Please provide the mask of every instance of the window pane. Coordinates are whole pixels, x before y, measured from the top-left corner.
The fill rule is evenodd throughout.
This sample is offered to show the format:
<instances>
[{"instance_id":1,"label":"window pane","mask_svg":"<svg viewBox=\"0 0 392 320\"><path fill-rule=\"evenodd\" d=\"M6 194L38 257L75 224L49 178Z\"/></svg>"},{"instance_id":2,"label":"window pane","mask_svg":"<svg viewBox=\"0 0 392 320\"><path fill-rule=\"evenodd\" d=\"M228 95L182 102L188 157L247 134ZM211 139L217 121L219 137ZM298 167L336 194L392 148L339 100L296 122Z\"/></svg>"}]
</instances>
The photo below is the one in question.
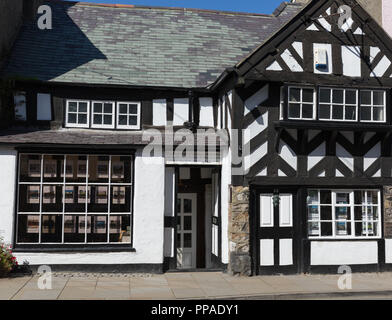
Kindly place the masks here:
<instances>
[{"instance_id":1,"label":"window pane","mask_svg":"<svg viewBox=\"0 0 392 320\"><path fill-rule=\"evenodd\" d=\"M316 220L316 221L320 220L319 207L316 205L312 205L308 206L308 220Z\"/></svg>"},{"instance_id":2,"label":"window pane","mask_svg":"<svg viewBox=\"0 0 392 320\"><path fill-rule=\"evenodd\" d=\"M312 119L313 117L313 105L307 104L303 104L302 109L302 118L307 119Z\"/></svg>"},{"instance_id":3,"label":"window pane","mask_svg":"<svg viewBox=\"0 0 392 320\"><path fill-rule=\"evenodd\" d=\"M361 110L361 120L370 121L371 119L371 107L363 107L362 105Z\"/></svg>"},{"instance_id":4,"label":"window pane","mask_svg":"<svg viewBox=\"0 0 392 320\"><path fill-rule=\"evenodd\" d=\"M320 89L320 102L330 103L331 101L330 97L331 91L330 89Z\"/></svg>"},{"instance_id":5,"label":"window pane","mask_svg":"<svg viewBox=\"0 0 392 320\"><path fill-rule=\"evenodd\" d=\"M184 213L192 213L192 200L188 199L184 199Z\"/></svg>"},{"instance_id":6,"label":"window pane","mask_svg":"<svg viewBox=\"0 0 392 320\"><path fill-rule=\"evenodd\" d=\"M69 113L68 116L68 123L76 124L77 122L77 115L74 113Z\"/></svg>"},{"instance_id":7,"label":"window pane","mask_svg":"<svg viewBox=\"0 0 392 320\"><path fill-rule=\"evenodd\" d=\"M346 90L345 93L345 103L348 104L357 104L357 92L353 90Z\"/></svg>"},{"instance_id":8,"label":"window pane","mask_svg":"<svg viewBox=\"0 0 392 320\"><path fill-rule=\"evenodd\" d=\"M86 218L85 216L77 215L65 215L64 218L64 242L67 243L84 243L85 241L85 224Z\"/></svg>"},{"instance_id":9,"label":"window pane","mask_svg":"<svg viewBox=\"0 0 392 320\"><path fill-rule=\"evenodd\" d=\"M184 230L192 230L192 216L184 216Z\"/></svg>"},{"instance_id":10,"label":"window pane","mask_svg":"<svg viewBox=\"0 0 392 320\"><path fill-rule=\"evenodd\" d=\"M132 179L132 158L128 156L112 156L112 168L111 177L112 183L131 183Z\"/></svg>"},{"instance_id":11,"label":"window pane","mask_svg":"<svg viewBox=\"0 0 392 320\"><path fill-rule=\"evenodd\" d=\"M102 123L102 115L94 115L93 122L93 124L101 125Z\"/></svg>"},{"instance_id":12,"label":"window pane","mask_svg":"<svg viewBox=\"0 0 392 320\"><path fill-rule=\"evenodd\" d=\"M87 157L85 156L71 155L73 156L66 156L66 176L65 178L66 182L86 182L87 159Z\"/></svg>"},{"instance_id":13,"label":"window pane","mask_svg":"<svg viewBox=\"0 0 392 320\"><path fill-rule=\"evenodd\" d=\"M67 212L84 213L86 210L86 200L90 199L90 194L86 195L86 186L76 185L66 185L65 188L65 200L64 198L65 206L65 212Z\"/></svg>"},{"instance_id":14,"label":"window pane","mask_svg":"<svg viewBox=\"0 0 392 320\"><path fill-rule=\"evenodd\" d=\"M19 188L19 211L22 212L39 212L40 206L40 186L38 185L20 185Z\"/></svg>"},{"instance_id":15,"label":"window pane","mask_svg":"<svg viewBox=\"0 0 392 320\"><path fill-rule=\"evenodd\" d=\"M322 206L320 207L321 213L321 220L325 220L330 221L332 220L332 207L330 206Z\"/></svg>"},{"instance_id":16,"label":"window pane","mask_svg":"<svg viewBox=\"0 0 392 320\"><path fill-rule=\"evenodd\" d=\"M300 118L300 104L296 104L290 103L289 106L289 118Z\"/></svg>"},{"instance_id":17,"label":"window pane","mask_svg":"<svg viewBox=\"0 0 392 320\"><path fill-rule=\"evenodd\" d=\"M320 203L323 204L331 204L331 191L329 190L320 190L320 201L321 199Z\"/></svg>"},{"instance_id":18,"label":"window pane","mask_svg":"<svg viewBox=\"0 0 392 320\"><path fill-rule=\"evenodd\" d=\"M93 112L96 113L102 113L102 103L94 103L94 105Z\"/></svg>"},{"instance_id":19,"label":"window pane","mask_svg":"<svg viewBox=\"0 0 392 320\"><path fill-rule=\"evenodd\" d=\"M321 236L332 236L332 222L321 222Z\"/></svg>"},{"instance_id":20,"label":"window pane","mask_svg":"<svg viewBox=\"0 0 392 320\"><path fill-rule=\"evenodd\" d=\"M39 240L39 219L40 219L38 215L18 215L18 234L17 241L20 243L37 243Z\"/></svg>"},{"instance_id":21,"label":"window pane","mask_svg":"<svg viewBox=\"0 0 392 320\"><path fill-rule=\"evenodd\" d=\"M75 102L69 102L68 105L68 111L71 112L77 112L77 103Z\"/></svg>"},{"instance_id":22,"label":"window pane","mask_svg":"<svg viewBox=\"0 0 392 320\"><path fill-rule=\"evenodd\" d=\"M334 89L332 95L333 93L333 103L337 103L342 104L343 102L343 90L340 90Z\"/></svg>"},{"instance_id":23,"label":"window pane","mask_svg":"<svg viewBox=\"0 0 392 320\"><path fill-rule=\"evenodd\" d=\"M127 108L127 104L119 104L119 113L122 114L126 114L128 113Z\"/></svg>"},{"instance_id":24,"label":"window pane","mask_svg":"<svg viewBox=\"0 0 392 320\"><path fill-rule=\"evenodd\" d=\"M331 107L330 105L320 104L319 113L319 118L322 119L330 119L330 113Z\"/></svg>"},{"instance_id":25,"label":"window pane","mask_svg":"<svg viewBox=\"0 0 392 320\"><path fill-rule=\"evenodd\" d=\"M313 103L314 94L314 90L312 89L303 89L302 103L303 102L309 102Z\"/></svg>"},{"instance_id":26,"label":"window pane","mask_svg":"<svg viewBox=\"0 0 392 320\"><path fill-rule=\"evenodd\" d=\"M110 103L105 103L104 106L104 113L110 113L110 115L113 111L112 109L113 105Z\"/></svg>"},{"instance_id":27,"label":"window pane","mask_svg":"<svg viewBox=\"0 0 392 320\"><path fill-rule=\"evenodd\" d=\"M370 221L378 220L378 207L374 206L368 206L367 209L367 220Z\"/></svg>"},{"instance_id":28,"label":"window pane","mask_svg":"<svg viewBox=\"0 0 392 320\"><path fill-rule=\"evenodd\" d=\"M104 124L107 125L111 125L112 123L112 116L110 115L105 115L104 118Z\"/></svg>"},{"instance_id":29,"label":"window pane","mask_svg":"<svg viewBox=\"0 0 392 320\"><path fill-rule=\"evenodd\" d=\"M366 207L359 206L355 206L354 209L354 220L359 221L363 219L364 213L364 208Z\"/></svg>"},{"instance_id":30,"label":"window pane","mask_svg":"<svg viewBox=\"0 0 392 320\"><path fill-rule=\"evenodd\" d=\"M138 105L134 104L130 104L129 107L129 114L137 114Z\"/></svg>"},{"instance_id":31,"label":"window pane","mask_svg":"<svg viewBox=\"0 0 392 320\"><path fill-rule=\"evenodd\" d=\"M112 186L111 189L111 212L131 213L131 190L129 186Z\"/></svg>"},{"instance_id":32,"label":"window pane","mask_svg":"<svg viewBox=\"0 0 392 320\"><path fill-rule=\"evenodd\" d=\"M335 219L338 220L350 220L351 218L351 208L349 207L335 207Z\"/></svg>"},{"instance_id":33,"label":"window pane","mask_svg":"<svg viewBox=\"0 0 392 320\"><path fill-rule=\"evenodd\" d=\"M44 215L42 216L41 227L41 242L46 243L57 243L62 242L62 215Z\"/></svg>"},{"instance_id":34,"label":"window pane","mask_svg":"<svg viewBox=\"0 0 392 320\"><path fill-rule=\"evenodd\" d=\"M378 196L379 192L377 191L367 191L367 203L370 204L378 204Z\"/></svg>"},{"instance_id":35,"label":"window pane","mask_svg":"<svg viewBox=\"0 0 392 320\"><path fill-rule=\"evenodd\" d=\"M348 120L355 120L356 118L356 107L349 107L351 106L347 107L346 105L345 110L345 119Z\"/></svg>"},{"instance_id":36,"label":"window pane","mask_svg":"<svg viewBox=\"0 0 392 320\"><path fill-rule=\"evenodd\" d=\"M127 125L127 116L120 115L119 118L119 123L117 124L122 125Z\"/></svg>"},{"instance_id":37,"label":"window pane","mask_svg":"<svg viewBox=\"0 0 392 320\"><path fill-rule=\"evenodd\" d=\"M102 186L92 185L90 186L91 190L91 195L92 195L89 203L88 204L88 212L103 212L107 213L108 211L108 186Z\"/></svg>"},{"instance_id":38,"label":"window pane","mask_svg":"<svg viewBox=\"0 0 392 320\"><path fill-rule=\"evenodd\" d=\"M289 101L292 102L300 102L300 94L301 90L300 89L290 88L289 93Z\"/></svg>"},{"instance_id":39,"label":"window pane","mask_svg":"<svg viewBox=\"0 0 392 320\"><path fill-rule=\"evenodd\" d=\"M347 236L351 235L351 222L347 222L339 221L340 222L336 222L335 227L337 237L338 236Z\"/></svg>"},{"instance_id":40,"label":"window pane","mask_svg":"<svg viewBox=\"0 0 392 320\"><path fill-rule=\"evenodd\" d=\"M20 181L23 182L40 182L41 176L41 156L39 155L21 155L20 158Z\"/></svg>"},{"instance_id":41,"label":"window pane","mask_svg":"<svg viewBox=\"0 0 392 320\"><path fill-rule=\"evenodd\" d=\"M64 156L62 155L45 155L43 161L43 181L48 182L63 182L64 178Z\"/></svg>"},{"instance_id":42,"label":"window pane","mask_svg":"<svg viewBox=\"0 0 392 320\"><path fill-rule=\"evenodd\" d=\"M380 107L374 107L373 110L373 120L376 121L384 121L384 108Z\"/></svg>"},{"instance_id":43,"label":"window pane","mask_svg":"<svg viewBox=\"0 0 392 320\"><path fill-rule=\"evenodd\" d=\"M308 193L307 203L310 204L315 204L319 203L319 199L318 190L309 190Z\"/></svg>"},{"instance_id":44,"label":"window pane","mask_svg":"<svg viewBox=\"0 0 392 320\"><path fill-rule=\"evenodd\" d=\"M135 116L129 116L129 125L134 126L138 125L137 124L137 117Z\"/></svg>"},{"instance_id":45,"label":"window pane","mask_svg":"<svg viewBox=\"0 0 392 320\"><path fill-rule=\"evenodd\" d=\"M332 119L337 120L343 120L343 105L333 105Z\"/></svg>"},{"instance_id":46,"label":"window pane","mask_svg":"<svg viewBox=\"0 0 392 320\"><path fill-rule=\"evenodd\" d=\"M87 124L87 114L79 114L78 117L78 123L81 124Z\"/></svg>"},{"instance_id":47,"label":"window pane","mask_svg":"<svg viewBox=\"0 0 392 320\"><path fill-rule=\"evenodd\" d=\"M88 165L89 167L89 174L88 181L91 182L103 182L107 183L109 179L109 157L107 156L90 156Z\"/></svg>"},{"instance_id":48,"label":"window pane","mask_svg":"<svg viewBox=\"0 0 392 320\"><path fill-rule=\"evenodd\" d=\"M317 222L309 222L308 225L308 235L311 236L319 236L320 234L320 230L319 223Z\"/></svg>"},{"instance_id":49,"label":"window pane","mask_svg":"<svg viewBox=\"0 0 392 320\"><path fill-rule=\"evenodd\" d=\"M94 215L92 216L87 216L87 242L107 242L107 234L108 230L107 225L107 216L98 216Z\"/></svg>"},{"instance_id":50,"label":"window pane","mask_svg":"<svg viewBox=\"0 0 392 320\"><path fill-rule=\"evenodd\" d=\"M120 216L110 216L110 242L123 243L130 243L131 241L131 235L130 216L128 215L122 215Z\"/></svg>"},{"instance_id":51,"label":"window pane","mask_svg":"<svg viewBox=\"0 0 392 320\"><path fill-rule=\"evenodd\" d=\"M371 103L371 92L369 91L361 91L361 104L363 104L370 105Z\"/></svg>"},{"instance_id":52,"label":"window pane","mask_svg":"<svg viewBox=\"0 0 392 320\"><path fill-rule=\"evenodd\" d=\"M192 234L190 233L185 233L187 234L183 234L184 238L184 243L183 247L186 248L191 248L192 246Z\"/></svg>"},{"instance_id":53,"label":"window pane","mask_svg":"<svg viewBox=\"0 0 392 320\"><path fill-rule=\"evenodd\" d=\"M350 193L343 192L340 192L336 193L336 203L339 204L349 204L350 202Z\"/></svg>"},{"instance_id":54,"label":"window pane","mask_svg":"<svg viewBox=\"0 0 392 320\"><path fill-rule=\"evenodd\" d=\"M62 191L64 186L60 185L43 185L42 190L42 211L45 212L57 212L61 213L63 210L63 200L62 202L63 195Z\"/></svg>"},{"instance_id":55,"label":"window pane","mask_svg":"<svg viewBox=\"0 0 392 320\"><path fill-rule=\"evenodd\" d=\"M80 102L79 105L79 112L86 113L87 113L87 102Z\"/></svg>"},{"instance_id":56,"label":"window pane","mask_svg":"<svg viewBox=\"0 0 392 320\"><path fill-rule=\"evenodd\" d=\"M374 91L373 94L373 105L384 106L384 92Z\"/></svg>"}]
</instances>

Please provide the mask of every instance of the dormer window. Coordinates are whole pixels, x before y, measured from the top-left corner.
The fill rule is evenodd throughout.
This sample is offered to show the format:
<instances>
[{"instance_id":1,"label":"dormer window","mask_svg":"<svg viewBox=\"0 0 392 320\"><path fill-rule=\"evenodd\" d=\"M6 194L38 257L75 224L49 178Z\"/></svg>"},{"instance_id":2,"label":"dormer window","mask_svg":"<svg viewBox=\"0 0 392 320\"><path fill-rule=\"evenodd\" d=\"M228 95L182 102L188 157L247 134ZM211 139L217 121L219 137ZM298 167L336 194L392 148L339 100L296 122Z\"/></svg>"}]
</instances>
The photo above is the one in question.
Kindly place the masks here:
<instances>
[{"instance_id":1,"label":"dormer window","mask_svg":"<svg viewBox=\"0 0 392 320\"><path fill-rule=\"evenodd\" d=\"M305 120L311 120L315 119L315 90L312 88L305 88L289 87L288 112L288 119Z\"/></svg>"},{"instance_id":2,"label":"dormer window","mask_svg":"<svg viewBox=\"0 0 392 320\"><path fill-rule=\"evenodd\" d=\"M89 126L89 113L90 105L89 101L79 100L69 100L67 101L66 110L66 125L67 127L71 127L88 128Z\"/></svg>"}]
</instances>

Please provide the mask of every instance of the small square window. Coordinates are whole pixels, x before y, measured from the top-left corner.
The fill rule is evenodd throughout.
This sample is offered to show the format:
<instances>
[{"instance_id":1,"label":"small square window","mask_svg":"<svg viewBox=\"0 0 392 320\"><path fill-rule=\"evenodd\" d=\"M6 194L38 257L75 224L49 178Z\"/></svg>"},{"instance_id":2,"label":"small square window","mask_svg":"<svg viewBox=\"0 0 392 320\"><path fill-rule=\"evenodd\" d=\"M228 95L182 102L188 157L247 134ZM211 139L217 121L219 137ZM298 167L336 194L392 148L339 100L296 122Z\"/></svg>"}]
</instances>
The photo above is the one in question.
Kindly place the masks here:
<instances>
[{"instance_id":1,"label":"small square window","mask_svg":"<svg viewBox=\"0 0 392 320\"><path fill-rule=\"evenodd\" d=\"M93 116L92 127L95 128L114 128L114 102L105 102L95 101L97 102L93 102Z\"/></svg>"},{"instance_id":2,"label":"small square window","mask_svg":"<svg viewBox=\"0 0 392 320\"><path fill-rule=\"evenodd\" d=\"M122 129L132 129L136 130L140 129L141 106L140 102L119 102L117 105L118 114L117 115L117 128Z\"/></svg>"},{"instance_id":3,"label":"small square window","mask_svg":"<svg viewBox=\"0 0 392 320\"><path fill-rule=\"evenodd\" d=\"M290 87L289 90L288 111L288 115L289 119L307 120L311 120L315 118L314 111L314 90L310 88L294 88Z\"/></svg>"},{"instance_id":4,"label":"small square window","mask_svg":"<svg viewBox=\"0 0 392 320\"><path fill-rule=\"evenodd\" d=\"M89 102L85 101L69 100L67 101L66 110L66 126L69 127L76 127L87 128L89 125Z\"/></svg>"},{"instance_id":5,"label":"small square window","mask_svg":"<svg viewBox=\"0 0 392 320\"><path fill-rule=\"evenodd\" d=\"M385 95L385 91L365 90L361 90L361 99L360 103L361 113L361 121L370 122L385 122L385 112L386 106Z\"/></svg>"}]
</instances>

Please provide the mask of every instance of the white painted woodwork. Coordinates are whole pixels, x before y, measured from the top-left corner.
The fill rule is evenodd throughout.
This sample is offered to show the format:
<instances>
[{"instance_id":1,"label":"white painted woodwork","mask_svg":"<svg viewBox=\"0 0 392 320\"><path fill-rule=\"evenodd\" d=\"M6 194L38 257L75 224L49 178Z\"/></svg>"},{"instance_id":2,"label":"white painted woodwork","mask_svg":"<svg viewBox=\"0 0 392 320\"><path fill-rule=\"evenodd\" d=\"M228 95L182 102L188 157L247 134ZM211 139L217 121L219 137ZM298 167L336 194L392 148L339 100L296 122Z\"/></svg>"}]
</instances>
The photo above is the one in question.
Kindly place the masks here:
<instances>
[{"instance_id":1,"label":"white painted woodwork","mask_svg":"<svg viewBox=\"0 0 392 320\"><path fill-rule=\"evenodd\" d=\"M282 54L281 57L292 72L303 72L303 68L301 66L287 48Z\"/></svg>"},{"instance_id":2,"label":"white painted woodwork","mask_svg":"<svg viewBox=\"0 0 392 320\"><path fill-rule=\"evenodd\" d=\"M332 242L328 241L311 241L311 265L337 265L374 264L378 264L378 245L377 241L336 241Z\"/></svg>"},{"instance_id":3,"label":"white painted woodwork","mask_svg":"<svg viewBox=\"0 0 392 320\"><path fill-rule=\"evenodd\" d=\"M276 61L274 61L271 65L266 68L267 71L281 71L283 70L279 63Z\"/></svg>"},{"instance_id":4,"label":"white painted woodwork","mask_svg":"<svg viewBox=\"0 0 392 320\"><path fill-rule=\"evenodd\" d=\"M165 170L165 216L172 217L174 217L175 213L175 171L174 167L166 167Z\"/></svg>"},{"instance_id":5,"label":"white painted woodwork","mask_svg":"<svg viewBox=\"0 0 392 320\"><path fill-rule=\"evenodd\" d=\"M260 242L260 265L263 266L273 266L274 264L274 240L272 239L261 239Z\"/></svg>"},{"instance_id":6,"label":"white painted woodwork","mask_svg":"<svg viewBox=\"0 0 392 320\"><path fill-rule=\"evenodd\" d=\"M214 127L213 106L213 99L209 97L205 97L207 98L199 98L200 110L200 120L199 125L203 127Z\"/></svg>"},{"instance_id":7,"label":"white painted woodwork","mask_svg":"<svg viewBox=\"0 0 392 320\"><path fill-rule=\"evenodd\" d=\"M303 44L302 42L295 41L292 45L293 47L301 58L303 59Z\"/></svg>"},{"instance_id":8,"label":"white painted woodwork","mask_svg":"<svg viewBox=\"0 0 392 320\"><path fill-rule=\"evenodd\" d=\"M371 45L370 50L370 63L372 63L374 59L381 50L379 49L381 48L376 47L372 47Z\"/></svg>"},{"instance_id":9,"label":"white painted woodwork","mask_svg":"<svg viewBox=\"0 0 392 320\"><path fill-rule=\"evenodd\" d=\"M313 53L314 57L316 56L316 52L318 52L320 50L325 50L327 54L327 64L328 68L326 69L322 69L320 70L316 68L316 64L314 64L314 73L319 74L332 74L333 70L332 57L332 46L331 44L321 43L314 43L313 46Z\"/></svg>"},{"instance_id":10,"label":"white painted woodwork","mask_svg":"<svg viewBox=\"0 0 392 320\"><path fill-rule=\"evenodd\" d=\"M165 226L164 231L164 257L170 257L170 258L174 257L174 228L166 228Z\"/></svg>"},{"instance_id":11,"label":"white painted woodwork","mask_svg":"<svg viewBox=\"0 0 392 320\"><path fill-rule=\"evenodd\" d=\"M319 31L319 30L313 22L306 30L311 31Z\"/></svg>"},{"instance_id":12,"label":"white painted woodwork","mask_svg":"<svg viewBox=\"0 0 392 320\"><path fill-rule=\"evenodd\" d=\"M219 193L220 189L219 182L219 176L216 172L212 176L212 213L211 213L213 217L219 217ZM217 225L211 224L211 230L212 236L211 234L212 249L211 247L212 253L216 256L218 256L219 252L219 228Z\"/></svg>"},{"instance_id":13,"label":"white painted woodwork","mask_svg":"<svg viewBox=\"0 0 392 320\"><path fill-rule=\"evenodd\" d=\"M167 122L167 108L166 99L161 99L159 100L153 100L153 126L165 126Z\"/></svg>"},{"instance_id":14,"label":"white painted woodwork","mask_svg":"<svg viewBox=\"0 0 392 320\"><path fill-rule=\"evenodd\" d=\"M392 263L392 239L385 239L385 262L388 263Z\"/></svg>"},{"instance_id":15,"label":"white painted woodwork","mask_svg":"<svg viewBox=\"0 0 392 320\"><path fill-rule=\"evenodd\" d=\"M260 197L260 226L263 227L273 227L274 225L274 215L273 198L273 194L261 194Z\"/></svg>"},{"instance_id":16,"label":"white painted woodwork","mask_svg":"<svg viewBox=\"0 0 392 320\"><path fill-rule=\"evenodd\" d=\"M204 197L205 197L204 203L205 205L205 231L206 229L205 236L205 256L206 266L207 268L211 268L211 264L212 242L212 211L214 207L213 194L213 189L212 184L206 184L205 187Z\"/></svg>"},{"instance_id":17,"label":"white painted woodwork","mask_svg":"<svg viewBox=\"0 0 392 320\"><path fill-rule=\"evenodd\" d=\"M342 46L342 59L343 71L343 75L351 77L361 77L361 50L359 46Z\"/></svg>"},{"instance_id":18,"label":"white painted woodwork","mask_svg":"<svg viewBox=\"0 0 392 320\"><path fill-rule=\"evenodd\" d=\"M383 57L371 73L371 77L380 77L384 76L385 73L391 64L391 61L385 56L383 56Z\"/></svg>"},{"instance_id":19,"label":"white painted woodwork","mask_svg":"<svg viewBox=\"0 0 392 320\"><path fill-rule=\"evenodd\" d=\"M278 195L280 196L279 209L279 226L282 227L292 227L293 225L293 207L292 202L293 204L292 194L283 194L285 193Z\"/></svg>"},{"instance_id":20,"label":"white painted woodwork","mask_svg":"<svg viewBox=\"0 0 392 320\"><path fill-rule=\"evenodd\" d=\"M279 154L281 158L287 162L294 170L297 170L297 157L295 153L288 145L283 142L280 142L279 150Z\"/></svg>"},{"instance_id":21,"label":"white painted woodwork","mask_svg":"<svg viewBox=\"0 0 392 320\"><path fill-rule=\"evenodd\" d=\"M293 240L291 239L279 239L279 264L280 266L284 266L293 265Z\"/></svg>"},{"instance_id":22,"label":"white painted woodwork","mask_svg":"<svg viewBox=\"0 0 392 320\"><path fill-rule=\"evenodd\" d=\"M37 93L37 120L50 121L52 120L51 96L50 94L41 93Z\"/></svg>"},{"instance_id":23,"label":"white painted woodwork","mask_svg":"<svg viewBox=\"0 0 392 320\"><path fill-rule=\"evenodd\" d=\"M174 99L174 104L173 109L174 107L173 114L173 126L183 126L184 122L188 122L189 120L189 99L187 98L177 98L179 99Z\"/></svg>"}]
</instances>

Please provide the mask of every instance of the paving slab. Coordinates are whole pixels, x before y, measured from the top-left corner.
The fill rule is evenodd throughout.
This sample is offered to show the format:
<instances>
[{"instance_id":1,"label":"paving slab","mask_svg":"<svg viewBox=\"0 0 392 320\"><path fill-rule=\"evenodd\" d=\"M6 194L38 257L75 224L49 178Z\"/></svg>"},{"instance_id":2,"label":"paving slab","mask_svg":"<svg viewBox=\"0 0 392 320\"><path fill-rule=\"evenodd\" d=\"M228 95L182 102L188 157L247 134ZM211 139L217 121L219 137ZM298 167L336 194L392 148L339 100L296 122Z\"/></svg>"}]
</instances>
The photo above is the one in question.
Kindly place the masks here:
<instances>
[{"instance_id":1,"label":"paving slab","mask_svg":"<svg viewBox=\"0 0 392 320\"><path fill-rule=\"evenodd\" d=\"M76 300L91 299L94 293L95 289L94 287L67 287L63 289L63 290L58 298L58 299L63 300L61 299L72 300Z\"/></svg>"},{"instance_id":2,"label":"paving slab","mask_svg":"<svg viewBox=\"0 0 392 320\"><path fill-rule=\"evenodd\" d=\"M62 289L47 289L43 290L39 289L35 289L23 288L13 297L12 296L12 300L56 300L60 294L61 293Z\"/></svg>"},{"instance_id":3,"label":"paving slab","mask_svg":"<svg viewBox=\"0 0 392 320\"><path fill-rule=\"evenodd\" d=\"M158 286L159 287L131 287L131 299L150 300L172 300L176 298L176 296L174 296L173 292L170 288Z\"/></svg>"}]
</instances>

